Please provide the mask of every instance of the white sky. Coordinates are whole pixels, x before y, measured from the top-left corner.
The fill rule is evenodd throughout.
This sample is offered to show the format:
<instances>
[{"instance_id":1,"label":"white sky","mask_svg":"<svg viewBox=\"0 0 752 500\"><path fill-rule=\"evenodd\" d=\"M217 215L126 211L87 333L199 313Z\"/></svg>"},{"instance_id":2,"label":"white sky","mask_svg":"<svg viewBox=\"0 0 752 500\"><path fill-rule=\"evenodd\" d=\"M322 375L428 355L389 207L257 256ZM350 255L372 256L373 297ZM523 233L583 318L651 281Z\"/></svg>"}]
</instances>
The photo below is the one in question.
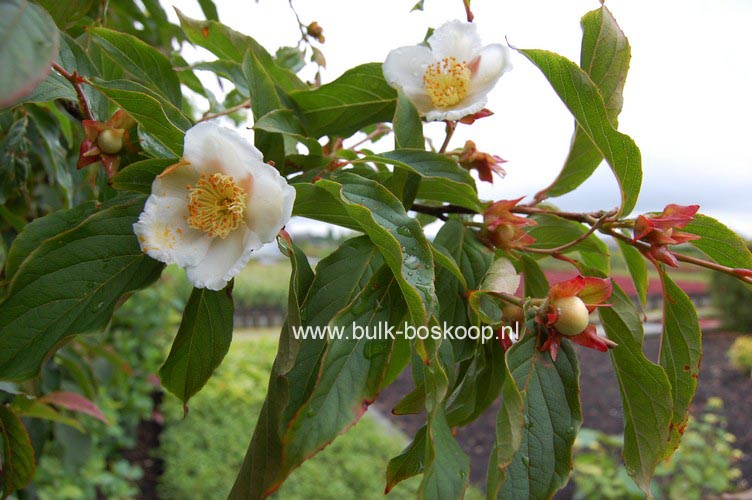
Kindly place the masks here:
<instances>
[{"instance_id":1,"label":"white sky","mask_svg":"<svg viewBox=\"0 0 752 500\"><path fill-rule=\"evenodd\" d=\"M636 212L661 210L666 203L701 204L701 211L718 218L746 236L752 236L752 101L752 65L749 58L752 47L752 3L747 0L610 0L606 2L632 45L632 60L624 94L625 100L619 129L634 138L642 152L644 181ZM488 106L496 115L458 129L450 147L461 147L466 139L473 139L481 150L506 158L507 178L496 180L493 186L479 181L481 198L497 200L534 194L554 180L567 154L574 121L541 73L516 52L513 56L514 70L504 75L489 97ZM391 49L420 42L428 28L465 15L461 0L425 0L425 12L408 12L416 0L298 0L294 3L303 22L318 21L323 27L327 42L321 46L329 65L322 75L325 84L357 64L383 60ZM600 5L596 0L472 0L475 21L484 43L504 42L505 36L515 47L549 49L578 62L581 35L580 16ZM295 45L300 36L292 11L285 0L216 0L221 22L252 36L273 53L278 46ZM618 187L605 163L577 192L551 201L572 210L598 210L618 206ZM174 5L190 17L203 18L196 0L161 0L166 6ZM425 133L439 142L443 137L443 123L427 124ZM188 60L214 59L208 52L186 51ZM389 149L388 139L376 145Z\"/></svg>"}]
</instances>

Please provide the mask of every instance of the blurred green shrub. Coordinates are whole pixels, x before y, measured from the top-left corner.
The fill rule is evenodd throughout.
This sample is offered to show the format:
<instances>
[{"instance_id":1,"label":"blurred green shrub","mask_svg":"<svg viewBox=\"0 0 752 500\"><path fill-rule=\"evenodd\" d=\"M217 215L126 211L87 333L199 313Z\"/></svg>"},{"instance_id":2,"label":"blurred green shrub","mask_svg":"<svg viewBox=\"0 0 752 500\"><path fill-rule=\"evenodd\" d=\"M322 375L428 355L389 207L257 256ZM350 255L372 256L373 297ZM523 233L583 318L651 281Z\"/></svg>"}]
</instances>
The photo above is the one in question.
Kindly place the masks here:
<instances>
[{"instance_id":1,"label":"blurred green shrub","mask_svg":"<svg viewBox=\"0 0 752 500\"><path fill-rule=\"evenodd\" d=\"M724 328L731 330L745 333L752 332L752 297L752 288L736 279L723 273L713 273L711 284L711 294L713 303L718 309Z\"/></svg>"},{"instance_id":2,"label":"blurred green shrub","mask_svg":"<svg viewBox=\"0 0 752 500\"><path fill-rule=\"evenodd\" d=\"M729 347L728 355L733 367L752 375L752 336L738 336L735 340L730 348Z\"/></svg>"},{"instance_id":3,"label":"blurred green shrub","mask_svg":"<svg viewBox=\"0 0 752 500\"><path fill-rule=\"evenodd\" d=\"M30 430L36 449L41 451L34 481L27 490L42 500L93 498L123 499L136 497L139 492L136 481L142 477L142 470L122 458L122 452L135 446L139 421L152 417L154 384L153 375L159 368L176 329L185 298L167 275L161 285L140 292L126 302L116 314L108 332L79 338L61 350L45 368L43 379L43 392L64 390L82 393L94 401L110 422L110 426L88 417L81 417L85 433L59 423L54 424L37 419L29 420Z\"/></svg>"},{"instance_id":4,"label":"blurred green shrub","mask_svg":"<svg viewBox=\"0 0 752 500\"><path fill-rule=\"evenodd\" d=\"M723 401L718 398L710 398L702 415L696 419L691 417L680 447L668 461L660 464L656 469L652 492L656 499L697 499L706 498L734 490L736 481L741 477L741 471L733 465L744 456L741 451L732 447L736 437L726 431L726 420L723 414ZM609 436L591 429L583 429L577 439L575 447L573 480L576 486L575 499L634 499L645 497L629 478L620 459L622 436Z\"/></svg>"},{"instance_id":5,"label":"blurred green shrub","mask_svg":"<svg viewBox=\"0 0 752 500\"><path fill-rule=\"evenodd\" d=\"M286 309L289 278L291 273L289 261L267 262L252 261L235 279L233 290L233 294L236 309L273 308Z\"/></svg>"}]
</instances>

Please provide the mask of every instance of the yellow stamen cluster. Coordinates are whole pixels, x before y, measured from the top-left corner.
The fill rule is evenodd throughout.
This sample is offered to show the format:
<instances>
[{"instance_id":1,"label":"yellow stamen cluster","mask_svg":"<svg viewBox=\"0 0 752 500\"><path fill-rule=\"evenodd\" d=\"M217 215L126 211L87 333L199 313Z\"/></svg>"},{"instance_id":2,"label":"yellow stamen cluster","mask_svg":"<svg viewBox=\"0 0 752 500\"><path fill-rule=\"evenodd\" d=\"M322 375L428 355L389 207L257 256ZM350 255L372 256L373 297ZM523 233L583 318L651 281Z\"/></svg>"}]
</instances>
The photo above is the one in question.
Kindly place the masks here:
<instances>
[{"instance_id":1,"label":"yellow stamen cluster","mask_svg":"<svg viewBox=\"0 0 752 500\"><path fill-rule=\"evenodd\" d=\"M424 87L429 95L434 106L441 109L452 107L464 99L468 95L471 76L471 72L466 62L459 62L455 57L448 57L428 66L424 74L423 79Z\"/></svg>"},{"instance_id":2,"label":"yellow stamen cluster","mask_svg":"<svg viewBox=\"0 0 752 500\"><path fill-rule=\"evenodd\" d=\"M247 200L247 196L244 190L236 185L232 177L222 174L215 173L208 176L203 174L195 186L187 186L189 193L189 209L188 225L193 228L202 230L212 237L226 238L233 230L238 228L243 221L244 212Z\"/></svg>"}]
</instances>

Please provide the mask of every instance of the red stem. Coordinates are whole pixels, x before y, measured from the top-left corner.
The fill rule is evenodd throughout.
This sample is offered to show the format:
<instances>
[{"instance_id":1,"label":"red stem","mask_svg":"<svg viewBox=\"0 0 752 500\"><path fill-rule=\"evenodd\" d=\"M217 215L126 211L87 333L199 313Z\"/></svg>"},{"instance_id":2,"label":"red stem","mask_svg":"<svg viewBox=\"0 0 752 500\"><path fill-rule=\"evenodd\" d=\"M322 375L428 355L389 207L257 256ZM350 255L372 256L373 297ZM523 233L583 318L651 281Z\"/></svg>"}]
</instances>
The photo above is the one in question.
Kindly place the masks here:
<instances>
[{"instance_id":1,"label":"red stem","mask_svg":"<svg viewBox=\"0 0 752 500\"><path fill-rule=\"evenodd\" d=\"M63 68L58 63L53 62L51 67L72 84L76 92L81 111L85 119L94 121L95 120L80 84L86 80L76 72L70 73Z\"/></svg>"}]
</instances>

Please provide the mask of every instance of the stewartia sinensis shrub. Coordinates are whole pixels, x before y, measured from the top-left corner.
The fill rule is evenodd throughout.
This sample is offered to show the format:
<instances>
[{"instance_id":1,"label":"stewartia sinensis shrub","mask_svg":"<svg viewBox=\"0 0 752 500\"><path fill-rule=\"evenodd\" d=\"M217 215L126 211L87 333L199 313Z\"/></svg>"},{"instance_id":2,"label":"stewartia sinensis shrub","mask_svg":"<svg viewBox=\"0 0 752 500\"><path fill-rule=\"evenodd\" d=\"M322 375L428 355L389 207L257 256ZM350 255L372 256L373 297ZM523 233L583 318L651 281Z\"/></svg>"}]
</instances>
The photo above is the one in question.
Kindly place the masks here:
<instances>
[{"instance_id":1,"label":"stewartia sinensis shrub","mask_svg":"<svg viewBox=\"0 0 752 500\"><path fill-rule=\"evenodd\" d=\"M642 182L641 154L633 139L616 129L631 51L627 39L605 5L584 14L580 64L550 51L506 46L503 34L482 42L475 27L494 19L474 19L468 0L463 1L466 20L448 20L415 46L391 47L385 62L361 62L332 81L322 84L324 29L316 22L299 22L301 43L272 53L251 37L220 24L212 1L200 1L206 21L177 14L179 25L173 25L158 2L47 2L8 0L1 3L0 133L3 177L0 187L0 264L0 377L4 382L0 411L4 495L26 488L44 451L32 449L27 424L35 419L60 419L62 410L97 414L94 399L50 397L56 352L63 344L80 342L80 334L106 332L114 310L132 295L156 283L167 263L183 268L192 286L171 348L159 371L162 386L182 402L186 410L226 355L233 333L233 280L260 246L275 240L291 266L286 317L260 415L230 498L261 498L274 493L299 466L356 423L382 390L406 370L416 384L394 413L424 413L425 424L385 469L385 491L416 475L422 498L461 498L468 487L470 460L454 438L454 430L475 420L498 399L500 404L485 488L489 498L548 498L568 481L572 466L572 447L584 417L579 396L579 366L573 342L601 351L616 373L625 414L623 457L629 476L647 494L655 467L680 447L700 371L701 333L694 305L669 274L674 266L694 266L725 274L748 287L752 281L752 255L736 233L691 205L667 204L663 213L633 214ZM504 172L499 151L480 151L473 140L452 144L453 133L460 127L470 135L488 126L488 99L514 56L538 69L573 116L576 125L570 151L558 178L529 198L480 199L473 169L482 182L497 182ZM646 302L648 265L654 267L661 281L664 315L660 356L656 364L642 354L643 318L625 292L611 278L608 243L615 243L623 254L640 300ZM620 205L593 212L561 211L551 200L578 189L604 160L621 193ZM339 226L357 232L313 266L284 227L291 215ZM384 325L430 331L441 326L498 330L498 341L456 336L352 338L354 327L375 329ZM550 284L540 266L556 258L576 277ZM342 328L342 338L298 339L293 331L324 326ZM211 60L188 63L178 49L189 43L207 50ZM221 99L205 86L198 69L229 82ZM424 135L425 122L444 121L446 134L434 142ZM226 125L248 109L254 131ZM297 75L305 67L316 72L311 83ZM209 105L196 105L195 93Z\"/></svg>"}]
</instances>

